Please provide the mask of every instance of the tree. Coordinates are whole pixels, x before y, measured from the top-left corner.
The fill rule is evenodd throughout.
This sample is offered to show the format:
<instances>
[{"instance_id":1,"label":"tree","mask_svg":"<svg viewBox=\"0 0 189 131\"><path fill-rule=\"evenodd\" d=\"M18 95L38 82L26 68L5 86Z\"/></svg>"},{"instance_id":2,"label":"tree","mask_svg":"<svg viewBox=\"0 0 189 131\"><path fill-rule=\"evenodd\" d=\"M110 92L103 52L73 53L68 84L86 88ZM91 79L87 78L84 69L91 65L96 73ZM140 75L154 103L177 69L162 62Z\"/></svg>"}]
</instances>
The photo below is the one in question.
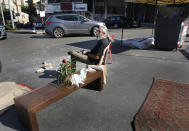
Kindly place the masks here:
<instances>
[{"instance_id":1,"label":"tree","mask_svg":"<svg viewBox=\"0 0 189 131\"><path fill-rule=\"evenodd\" d=\"M4 11L4 17L6 21L12 20L11 19L11 18L9 9L4 9L3 13ZM15 15L13 10L12 12L13 16L13 19L15 19Z\"/></svg>"},{"instance_id":2,"label":"tree","mask_svg":"<svg viewBox=\"0 0 189 131\"><path fill-rule=\"evenodd\" d=\"M28 0L28 8L29 20L30 22L34 22L34 19L37 15L35 6L33 2L33 0Z\"/></svg>"},{"instance_id":3,"label":"tree","mask_svg":"<svg viewBox=\"0 0 189 131\"><path fill-rule=\"evenodd\" d=\"M23 12L29 14L29 6L21 6L22 13Z\"/></svg>"},{"instance_id":4,"label":"tree","mask_svg":"<svg viewBox=\"0 0 189 131\"><path fill-rule=\"evenodd\" d=\"M4 23L3 22L2 14L1 10L1 6L0 9L0 24ZM1 3L0 4L2 4L2 9L4 17L5 16L4 13L5 8L4 4Z\"/></svg>"}]
</instances>

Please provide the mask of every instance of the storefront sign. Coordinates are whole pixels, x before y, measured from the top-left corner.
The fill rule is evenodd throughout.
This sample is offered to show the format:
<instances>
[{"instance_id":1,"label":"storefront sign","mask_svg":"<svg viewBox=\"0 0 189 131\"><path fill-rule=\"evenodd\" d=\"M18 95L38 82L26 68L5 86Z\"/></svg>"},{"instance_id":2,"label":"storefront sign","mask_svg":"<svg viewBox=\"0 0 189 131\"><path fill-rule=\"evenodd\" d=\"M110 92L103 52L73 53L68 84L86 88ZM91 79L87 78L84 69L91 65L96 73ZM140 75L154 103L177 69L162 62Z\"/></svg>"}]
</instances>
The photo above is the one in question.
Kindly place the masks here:
<instances>
[{"instance_id":1,"label":"storefront sign","mask_svg":"<svg viewBox=\"0 0 189 131\"><path fill-rule=\"evenodd\" d=\"M46 13L54 13L53 5L48 4L46 7Z\"/></svg>"},{"instance_id":2,"label":"storefront sign","mask_svg":"<svg viewBox=\"0 0 189 131\"><path fill-rule=\"evenodd\" d=\"M69 3L61 3L61 10L66 11L73 11L74 7L74 4L71 2L67 2Z\"/></svg>"},{"instance_id":3,"label":"storefront sign","mask_svg":"<svg viewBox=\"0 0 189 131\"><path fill-rule=\"evenodd\" d=\"M46 13L51 13L58 12L62 12L62 10L60 8L60 4L58 3L56 4L50 4L46 5Z\"/></svg>"},{"instance_id":4,"label":"storefront sign","mask_svg":"<svg viewBox=\"0 0 189 131\"><path fill-rule=\"evenodd\" d=\"M87 11L87 4L75 4L74 11Z\"/></svg>"},{"instance_id":5,"label":"storefront sign","mask_svg":"<svg viewBox=\"0 0 189 131\"><path fill-rule=\"evenodd\" d=\"M124 0L124 2L137 2L137 0Z\"/></svg>"}]
</instances>

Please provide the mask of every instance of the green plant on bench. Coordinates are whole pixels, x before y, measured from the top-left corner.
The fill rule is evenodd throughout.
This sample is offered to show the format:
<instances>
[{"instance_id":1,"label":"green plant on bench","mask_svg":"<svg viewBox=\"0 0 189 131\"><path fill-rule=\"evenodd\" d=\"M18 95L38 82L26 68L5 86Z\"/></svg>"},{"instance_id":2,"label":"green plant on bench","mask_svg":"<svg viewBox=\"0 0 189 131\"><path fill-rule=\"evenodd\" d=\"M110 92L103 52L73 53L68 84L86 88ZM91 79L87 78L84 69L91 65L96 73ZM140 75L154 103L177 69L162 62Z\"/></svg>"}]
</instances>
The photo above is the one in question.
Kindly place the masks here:
<instances>
[{"instance_id":1,"label":"green plant on bench","mask_svg":"<svg viewBox=\"0 0 189 131\"><path fill-rule=\"evenodd\" d=\"M71 84L70 79L71 75L75 72L75 68L71 68L72 63L70 62L72 61L66 61L66 59L63 59L61 64L60 65L59 69L58 70L57 80L59 87L64 87L69 88Z\"/></svg>"}]
</instances>

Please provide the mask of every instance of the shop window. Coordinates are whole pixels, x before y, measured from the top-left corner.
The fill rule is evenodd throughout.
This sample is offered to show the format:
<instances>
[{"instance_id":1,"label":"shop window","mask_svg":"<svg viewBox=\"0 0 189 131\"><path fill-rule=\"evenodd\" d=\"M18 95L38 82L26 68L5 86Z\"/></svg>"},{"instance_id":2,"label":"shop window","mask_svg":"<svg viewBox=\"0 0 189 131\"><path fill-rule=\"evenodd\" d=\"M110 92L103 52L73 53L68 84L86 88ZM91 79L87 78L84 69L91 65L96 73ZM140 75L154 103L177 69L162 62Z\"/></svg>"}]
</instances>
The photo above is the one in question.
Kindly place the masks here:
<instances>
[{"instance_id":1,"label":"shop window","mask_svg":"<svg viewBox=\"0 0 189 131\"><path fill-rule=\"evenodd\" d=\"M74 0L74 2L84 3L83 2L83 0Z\"/></svg>"},{"instance_id":2,"label":"shop window","mask_svg":"<svg viewBox=\"0 0 189 131\"><path fill-rule=\"evenodd\" d=\"M48 0L48 3L56 3L56 0Z\"/></svg>"},{"instance_id":3,"label":"shop window","mask_svg":"<svg viewBox=\"0 0 189 131\"><path fill-rule=\"evenodd\" d=\"M120 7L108 7L108 14L122 14L124 12L124 8Z\"/></svg>"},{"instance_id":4,"label":"shop window","mask_svg":"<svg viewBox=\"0 0 189 131\"><path fill-rule=\"evenodd\" d=\"M96 2L104 2L104 0L96 0Z\"/></svg>"},{"instance_id":5,"label":"shop window","mask_svg":"<svg viewBox=\"0 0 189 131\"><path fill-rule=\"evenodd\" d=\"M117 7L109 7L108 9L108 13L111 14L116 14L117 13L116 8Z\"/></svg>"},{"instance_id":6,"label":"shop window","mask_svg":"<svg viewBox=\"0 0 189 131\"><path fill-rule=\"evenodd\" d=\"M95 13L98 14L104 14L104 10L105 11L103 6L96 6L95 9Z\"/></svg>"}]
</instances>

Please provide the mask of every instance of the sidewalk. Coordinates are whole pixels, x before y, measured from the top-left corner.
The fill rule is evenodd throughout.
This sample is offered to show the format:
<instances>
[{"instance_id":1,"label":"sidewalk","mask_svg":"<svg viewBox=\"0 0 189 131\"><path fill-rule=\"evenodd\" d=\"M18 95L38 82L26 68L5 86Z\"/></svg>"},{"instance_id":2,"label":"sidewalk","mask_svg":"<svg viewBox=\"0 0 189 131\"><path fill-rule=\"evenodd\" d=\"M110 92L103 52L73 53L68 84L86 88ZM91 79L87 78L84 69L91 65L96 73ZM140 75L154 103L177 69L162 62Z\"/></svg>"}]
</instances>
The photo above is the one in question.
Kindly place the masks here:
<instances>
[{"instance_id":1,"label":"sidewalk","mask_svg":"<svg viewBox=\"0 0 189 131\"><path fill-rule=\"evenodd\" d=\"M20 29L18 30L7 30L7 32L11 32L20 33L33 34L45 34L45 30L37 29L36 32L32 32L34 31L30 29Z\"/></svg>"}]
</instances>

